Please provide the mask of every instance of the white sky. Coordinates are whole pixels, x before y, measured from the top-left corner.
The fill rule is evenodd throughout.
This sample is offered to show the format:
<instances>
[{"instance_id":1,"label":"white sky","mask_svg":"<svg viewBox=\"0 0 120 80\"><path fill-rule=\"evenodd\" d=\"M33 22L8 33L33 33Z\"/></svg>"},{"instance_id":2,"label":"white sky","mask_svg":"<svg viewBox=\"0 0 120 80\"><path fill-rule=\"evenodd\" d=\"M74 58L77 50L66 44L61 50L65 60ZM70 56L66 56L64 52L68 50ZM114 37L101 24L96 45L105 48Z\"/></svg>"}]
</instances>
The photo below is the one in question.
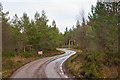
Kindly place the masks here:
<instances>
[{"instance_id":1,"label":"white sky","mask_svg":"<svg viewBox=\"0 0 120 80\"><path fill-rule=\"evenodd\" d=\"M76 24L76 19L77 21L79 14L80 16L80 11L83 10L85 11L85 15L87 18L87 15L90 11L91 13L91 5L96 5L97 0L0 0L0 2L1 2L3 6L3 10L4 12L9 11L9 15L12 19L15 13L16 15L17 13L18 17L21 17L24 12L26 12L30 18L34 18L34 15L37 10L40 14L43 9L46 13L47 17L49 20L48 24L51 24L53 20L55 20L58 28L59 28L60 32L64 32L66 27L70 28L74 25ZM80 21L80 18L79 19Z\"/></svg>"}]
</instances>

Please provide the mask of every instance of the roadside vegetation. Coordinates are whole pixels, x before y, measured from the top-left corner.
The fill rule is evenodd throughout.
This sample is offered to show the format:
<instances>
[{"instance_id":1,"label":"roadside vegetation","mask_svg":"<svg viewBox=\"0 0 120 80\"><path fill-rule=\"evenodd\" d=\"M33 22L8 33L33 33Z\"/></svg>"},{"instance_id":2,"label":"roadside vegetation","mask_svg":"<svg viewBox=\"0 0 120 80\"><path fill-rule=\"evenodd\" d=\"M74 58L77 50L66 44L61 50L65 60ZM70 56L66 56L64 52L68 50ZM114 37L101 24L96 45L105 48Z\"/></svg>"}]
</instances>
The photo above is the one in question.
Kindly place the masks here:
<instances>
[{"instance_id":1,"label":"roadside vegetation","mask_svg":"<svg viewBox=\"0 0 120 80\"><path fill-rule=\"evenodd\" d=\"M34 19L30 19L27 13L23 13L23 17L18 17L16 13L12 19L8 17L9 13L10 12L2 12L2 46L3 64L2 62L3 69L2 74L3 72L3 78L5 78L9 77L11 73L21 66L31 61L44 57L56 55L62 53L55 50L58 47L67 47L77 49L77 53L70 58L65 62L65 66L66 70L70 76L78 78L116 78L120 77L120 68L119 39L120 38L119 31L120 33L119 24L118 24L120 20L118 13L119 8L118 3L114 2L103 3L101 2L97 2L96 6L91 6L91 12L88 16L88 20L85 19L84 9L80 14L80 19L82 20L77 20L76 24L73 28L69 29L69 31L67 27L66 30L64 34L60 33L58 28L57 28L55 20L50 24L52 25L48 25L48 20L46 15L44 11L41 12L41 15L39 12L35 12ZM43 55L38 56L37 53L39 51L43 51ZM2 10L2 5L0 4L1 12Z\"/></svg>"},{"instance_id":2,"label":"roadside vegetation","mask_svg":"<svg viewBox=\"0 0 120 80\"><path fill-rule=\"evenodd\" d=\"M45 52L41 55L38 55L35 51L29 52L21 52L17 53L13 51L7 51L7 52L3 54L3 58L2 65L3 66L2 69L2 78L4 79L5 78L9 78L13 72L22 66L32 61L46 57L49 57L62 54L65 53L60 51L55 50L53 51L49 51Z\"/></svg>"},{"instance_id":3,"label":"roadside vegetation","mask_svg":"<svg viewBox=\"0 0 120 80\"><path fill-rule=\"evenodd\" d=\"M50 20L48 20L46 15L44 11L42 11L41 14L37 12L36 13L35 12L34 19L30 19L27 13L23 13L23 15L22 17L18 17L16 13L11 19L9 16L9 12L2 12L2 64L3 69L2 70L3 78L7 78L10 77L11 73L12 73L17 69L25 64L34 60L39 59L44 57L48 57L58 55L63 53L64 52L57 51L56 48L61 45L63 37L62 38L62 33L60 33L56 25L56 23L54 19L50 26L46 23ZM37 55L38 51L42 51L44 53L41 55ZM0 10L2 11L2 6L0 3Z\"/></svg>"},{"instance_id":4,"label":"roadside vegetation","mask_svg":"<svg viewBox=\"0 0 120 80\"><path fill-rule=\"evenodd\" d=\"M85 20L84 15L84 11L81 12L81 19L83 20L81 24L80 25L79 19L76 24L76 28L72 27L74 28L69 30L66 29L64 40L67 47L70 44L74 45L69 47L71 47L80 50L82 50L82 52L77 52L77 54L72 56L70 59L69 58L65 64L65 67L69 75L70 72L72 77L81 78L116 78L120 77L120 63L119 44L119 27L118 22L120 18L118 16L118 3L116 2L109 2L107 3L97 2L97 5L91 7L91 14L88 15L89 20L87 21Z\"/></svg>"},{"instance_id":5,"label":"roadside vegetation","mask_svg":"<svg viewBox=\"0 0 120 80\"><path fill-rule=\"evenodd\" d=\"M110 59L109 58L108 56L102 53L96 52L97 53L93 52L85 52L87 53L83 52L76 52L78 53L74 55L66 61L64 65L65 65L66 72L67 72L70 77L75 78L117 78L119 77L119 73L118 71L120 68L118 66L120 62L118 58L115 57L115 56Z\"/></svg>"}]
</instances>

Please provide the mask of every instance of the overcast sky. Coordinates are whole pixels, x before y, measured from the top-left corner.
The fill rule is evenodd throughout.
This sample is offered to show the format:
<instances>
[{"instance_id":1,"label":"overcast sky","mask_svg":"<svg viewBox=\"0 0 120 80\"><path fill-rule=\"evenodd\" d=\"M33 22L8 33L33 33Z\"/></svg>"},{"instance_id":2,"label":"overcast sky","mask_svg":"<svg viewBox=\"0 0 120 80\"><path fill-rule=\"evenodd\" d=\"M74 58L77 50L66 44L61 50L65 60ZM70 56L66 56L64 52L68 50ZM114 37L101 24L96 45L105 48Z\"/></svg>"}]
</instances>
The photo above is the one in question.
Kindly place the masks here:
<instances>
[{"instance_id":1,"label":"overcast sky","mask_svg":"<svg viewBox=\"0 0 120 80\"><path fill-rule=\"evenodd\" d=\"M4 12L9 11L9 14L10 18L13 18L14 14L17 14L19 18L20 17L21 17L24 12L26 12L30 18L30 19L35 17L34 16L34 15L37 10L40 14L43 9L46 13L47 17L49 20L48 24L50 25L54 19L56 22L57 26L61 32L64 32L66 27L70 28L74 25L76 24L76 20L79 19L80 21L80 16L78 19L78 15L79 16L81 11L84 10L85 12L86 19L89 12L90 14L91 9L91 5L96 5L97 0L0 0L1 3L2 1L3 9Z\"/></svg>"}]
</instances>

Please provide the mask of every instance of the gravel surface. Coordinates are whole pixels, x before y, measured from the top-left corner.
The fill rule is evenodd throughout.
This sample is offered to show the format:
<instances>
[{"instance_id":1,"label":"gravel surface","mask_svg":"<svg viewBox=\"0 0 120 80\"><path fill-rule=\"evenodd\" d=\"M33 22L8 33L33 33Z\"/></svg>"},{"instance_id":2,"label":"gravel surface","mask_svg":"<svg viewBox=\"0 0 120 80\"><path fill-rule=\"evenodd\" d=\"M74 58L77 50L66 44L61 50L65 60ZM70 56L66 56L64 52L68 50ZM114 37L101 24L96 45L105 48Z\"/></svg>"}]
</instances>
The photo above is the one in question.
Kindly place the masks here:
<instances>
[{"instance_id":1,"label":"gravel surface","mask_svg":"<svg viewBox=\"0 0 120 80\"><path fill-rule=\"evenodd\" d=\"M62 66L65 61L71 56L75 54L76 52L70 50L64 49L58 49L65 52L65 54L59 55L57 56L49 57L37 60L29 63L23 66L14 72L10 78L68 78L64 73L62 68L63 68Z\"/></svg>"}]
</instances>

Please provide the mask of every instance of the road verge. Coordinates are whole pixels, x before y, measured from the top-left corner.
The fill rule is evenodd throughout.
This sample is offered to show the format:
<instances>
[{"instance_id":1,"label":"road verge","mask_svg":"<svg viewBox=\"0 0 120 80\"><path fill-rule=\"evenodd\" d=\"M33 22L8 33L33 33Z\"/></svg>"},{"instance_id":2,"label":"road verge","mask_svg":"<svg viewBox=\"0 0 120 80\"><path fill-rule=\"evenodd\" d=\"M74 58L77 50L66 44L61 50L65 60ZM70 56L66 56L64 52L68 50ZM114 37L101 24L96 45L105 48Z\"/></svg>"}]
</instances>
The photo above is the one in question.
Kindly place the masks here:
<instances>
[{"instance_id":1,"label":"road verge","mask_svg":"<svg viewBox=\"0 0 120 80\"><path fill-rule=\"evenodd\" d=\"M4 55L6 56L3 55L3 65L1 66L4 66L2 72L2 78L9 78L11 75L12 74L19 68L25 65L26 64L38 59L43 59L41 58L49 57L62 54L65 52L59 51L48 51L42 55L38 55L35 53L31 52L28 57L27 53L28 54L27 52L24 56L21 52L20 54L14 53L18 55L10 56L6 55L8 56Z\"/></svg>"}]
</instances>

